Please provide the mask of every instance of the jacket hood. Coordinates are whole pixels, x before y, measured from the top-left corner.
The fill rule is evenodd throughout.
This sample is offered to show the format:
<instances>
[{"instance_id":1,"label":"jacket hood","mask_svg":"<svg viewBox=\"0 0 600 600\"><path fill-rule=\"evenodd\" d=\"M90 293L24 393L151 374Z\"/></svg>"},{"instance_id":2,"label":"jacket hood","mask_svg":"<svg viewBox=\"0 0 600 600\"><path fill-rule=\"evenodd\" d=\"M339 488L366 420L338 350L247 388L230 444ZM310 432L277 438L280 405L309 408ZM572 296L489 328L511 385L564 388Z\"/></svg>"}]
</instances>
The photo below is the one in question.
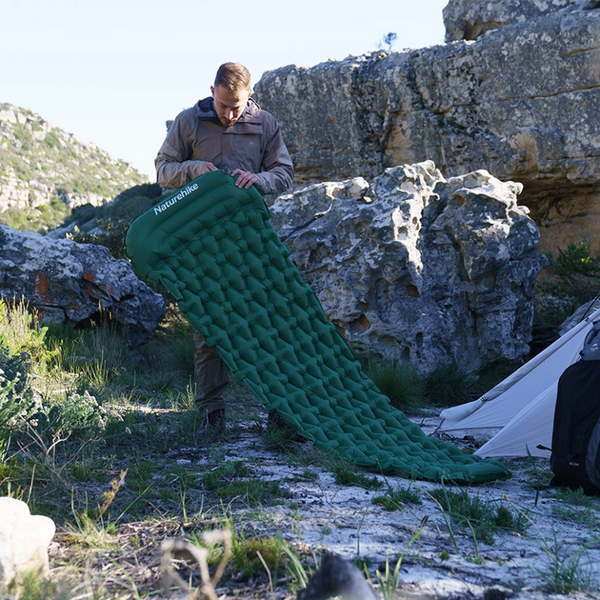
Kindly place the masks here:
<instances>
[{"instance_id":1,"label":"jacket hood","mask_svg":"<svg viewBox=\"0 0 600 600\"><path fill-rule=\"evenodd\" d=\"M197 118L203 121L207 121L220 122L214 110L213 97L208 97L199 101L195 106ZM244 112L237 122L256 122L259 116L260 107L256 101L250 96L245 109Z\"/></svg>"}]
</instances>

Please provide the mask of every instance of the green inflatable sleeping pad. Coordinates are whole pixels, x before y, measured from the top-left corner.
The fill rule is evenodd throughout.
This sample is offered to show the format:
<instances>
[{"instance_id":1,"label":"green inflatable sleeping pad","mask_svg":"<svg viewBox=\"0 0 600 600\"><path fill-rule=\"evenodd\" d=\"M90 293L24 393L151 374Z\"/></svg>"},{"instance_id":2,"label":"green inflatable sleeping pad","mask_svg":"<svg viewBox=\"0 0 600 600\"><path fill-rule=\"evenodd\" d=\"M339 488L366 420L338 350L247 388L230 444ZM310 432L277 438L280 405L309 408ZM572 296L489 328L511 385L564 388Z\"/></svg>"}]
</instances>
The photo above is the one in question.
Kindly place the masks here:
<instances>
[{"instance_id":1,"label":"green inflatable sleeping pad","mask_svg":"<svg viewBox=\"0 0 600 600\"><path fill-rule=\"evenodd\" d=\"M268 210L261 195L253 186L248 190L236 188L233 177L222 171L213 171L200 177L159 203L134 221L126 236L127 252L138 275L150 281L161 282L174 297L191 324L218 352L235 376L247 385L269 410L275 410L321 450L332 451L364 468L426 480L477 483L508 477L509 473L502 463L465 454L455 446L427 436L400 411L391 406L389 400L362 371L359 363L333 324L329 322L314 292L303 281L271 224Z\"/></svg>"}]
</instances>

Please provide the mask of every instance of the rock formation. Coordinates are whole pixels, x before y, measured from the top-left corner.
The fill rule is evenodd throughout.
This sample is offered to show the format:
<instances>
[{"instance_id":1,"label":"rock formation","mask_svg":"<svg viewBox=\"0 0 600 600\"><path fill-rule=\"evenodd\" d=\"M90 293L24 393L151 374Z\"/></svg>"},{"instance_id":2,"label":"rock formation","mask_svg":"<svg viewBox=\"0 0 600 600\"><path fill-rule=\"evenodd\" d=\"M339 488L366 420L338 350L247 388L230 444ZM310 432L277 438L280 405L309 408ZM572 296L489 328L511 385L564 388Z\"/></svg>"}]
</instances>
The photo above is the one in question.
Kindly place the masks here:
<instances>
[{"instance_id":1,"label":"rock formation","mask_svg":"<svg viewBox=\"0 0 600 600\"><path fill-rule=\"evenodd\" d=\"M470 0L450 0L443 11L444 23L446 31L445 41L449 42L461 40L474 40L487 31L500 28L515 23L524 23L544 15L561 10L580 10L593 9L598 4L597 0L502 0L494 2L474 2Z\"/></svg>"},{"instance_id":2,"label":"rock formation","mask_svg":"<svg viewBox=\"0 0 600 600\"><path fill-rule=\"evenodd\" d=\"M27 572L35 572L43 576L47 575L49 570L48 548L55 532L55 525L51 518L39 515L31 515L27 503L8 497L0 497L0 587L5 589L17 582L19 576Z\"/></svg>"},{"instance_id":3,"label":"rock formation","mask_svg":"<svg viewBox=\"0 0 600 600\"><path fill-rule=\"evenodd\" d=\"M119 324L126 328L128 343L134 347L151 339L158 323L164 317L166 309L164 299L139 280L127 261L114 259L106 247L89 244L80 244L67 239L53 239L30 232L19 232L0 224L0 297L8 300L24 298L31 308L36 308L46 320L76 324L108 314Z\"/></svg>"},{"instance_id":4,"label":"rock formation","mask_svg":"<svg viewBox=\"0 0 600 600\"><path fill-rule=\"evenodd\" d=\"M47 123L40 115L0 102L0 213L10 208L22 210L40 207L54 199L62 200L70 209L86 204L101 206L135 183L145 183L147 179L126 163L115 159L95 145L79 141L73 136Z\"/></svg>"},{"instance_id":5,"label":"rock formation","mask_svg":"<svg viewBox=\"0 0 600 600\"><path fill-rule=\"evenodd\" d=\"M600 223L600 9L592 9L597 3L588 2L507 0L503 3L455 3L461 6L493 11L496 16L477 16L476 22L502 21L503 27L485 32L474 41L463 41L402 53L380 52L305 68L291 65L266 73L255 87L259 103L279 119L297 170L296 183L337 180L358 176L375 177L389 166L433 160L448 177L484 169L501 179L523 182L522 202L529 206L546 242L564 247L568 241L580 241L582 235L594 241L593 251L600 252L600 240L596 234ZM522 21L517 12L509 23L498 6L546 6L546 10L564 8Z\"/></svg>"},{"instance_id":6,"label":"rock formation","mask_svg":"<svg viewBox=\"0 0 600 600\"><path fill-rule=\"evenodd\" d=\"M270 208L274 224L306 282L314 288L329 318L336 324L353 347L412 364L423 373L454 362L464 371L473 371L486 364L500 359L517 360L527 354L533 316L532 297L535 280L546 259L537 250L540 235L526 208L516 205L521 184L500 182L484 170L445 180L431 161L419 164L390 168L370 183L360 177L340 182L316 184L277 199Z\"/></svg>"}]
</instances>

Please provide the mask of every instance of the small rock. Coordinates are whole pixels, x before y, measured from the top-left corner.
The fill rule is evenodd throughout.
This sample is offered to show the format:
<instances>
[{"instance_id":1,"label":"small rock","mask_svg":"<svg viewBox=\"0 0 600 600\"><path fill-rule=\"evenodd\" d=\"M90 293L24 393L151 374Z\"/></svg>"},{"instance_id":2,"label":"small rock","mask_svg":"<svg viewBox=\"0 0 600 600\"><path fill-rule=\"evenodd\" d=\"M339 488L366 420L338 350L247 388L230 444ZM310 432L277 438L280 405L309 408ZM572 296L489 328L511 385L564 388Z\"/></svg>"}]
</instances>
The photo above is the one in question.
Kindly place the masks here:
<instances>
[{"instance_id":1,"label":"small rock","mask_svg":"<svg viewBox=\"0 0 600 600\"><path fill-rule=\"evenodd\" d=\"M306 588L300 591L298 595L298 600L326 600L330 598L339 596L344 600L376 600L377 597L373 589L356 566L332 554L327 554L323 557L321 566L317 572L312 576Z\"/></svg>"},{"instance_id":2,"label":"small rock","mask_svg":"<svg viewBox=\"0 0 600 600\"><path fill-rule=\"evenodd\" d=\"M46 577L49 571L48 547L55 533L55 525L51 518L39 515L31 515L27 504L19 500L7 497L0 497L0 586L10 586L14 584L19 574L29 571L35 571Z\"/></svg>"}]
</instances>

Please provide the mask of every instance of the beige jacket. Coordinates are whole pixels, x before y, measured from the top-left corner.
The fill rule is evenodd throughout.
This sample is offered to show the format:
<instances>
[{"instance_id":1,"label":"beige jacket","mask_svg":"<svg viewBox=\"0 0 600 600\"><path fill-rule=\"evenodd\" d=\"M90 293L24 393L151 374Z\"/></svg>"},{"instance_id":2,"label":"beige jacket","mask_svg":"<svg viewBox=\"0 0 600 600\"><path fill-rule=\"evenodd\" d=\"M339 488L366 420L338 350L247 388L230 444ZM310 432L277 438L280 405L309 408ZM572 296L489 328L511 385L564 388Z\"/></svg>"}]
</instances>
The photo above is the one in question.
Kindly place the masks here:
<instances>
[{"instance_id":1,"label":"beige jacket","mask_svg":"<svg viewBox=\"0 0 600 600\"><path fill-rule=\"evenodd\" d=\"M292 162L276 120L271 114L261 109L251 97L243 114L233 126L227 128L221 124L213 109L213 101L210 97L198 102L195 106L180 113L173 122L155 160L158 184L168 188L180 188L199 176L204 162L211 162L218 168L240 169L256 174L258 180L256 186L262 194L281 194L291 185L294 174Z\"/></svg>"}]
</instances>

